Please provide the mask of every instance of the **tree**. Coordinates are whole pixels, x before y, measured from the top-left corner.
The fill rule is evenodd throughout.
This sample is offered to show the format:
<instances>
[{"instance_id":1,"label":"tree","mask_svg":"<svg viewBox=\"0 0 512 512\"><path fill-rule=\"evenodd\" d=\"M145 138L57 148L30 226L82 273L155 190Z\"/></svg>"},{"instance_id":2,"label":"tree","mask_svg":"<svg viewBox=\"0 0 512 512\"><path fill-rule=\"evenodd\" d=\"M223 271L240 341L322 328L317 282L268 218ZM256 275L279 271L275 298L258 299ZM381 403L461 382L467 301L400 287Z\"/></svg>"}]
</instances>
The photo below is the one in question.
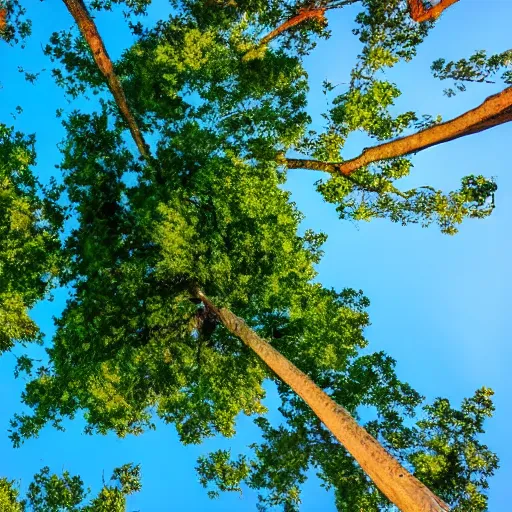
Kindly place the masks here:
<instances>
[{"instance_id":1,"label":"tree","mask_svg":"<svg viewBox=\"0 0 512 512\"><path fill-rule=\"evenodd\" d=\"M137 433L151 425L150 406L167 422L174 422L183 442L196 442L213 433L232 434L237 413L262 414L263 378L271 376L233 335L269 337L300 368L331 394L363 342L361 330L367 323L364 297L352 290L337 293L313 284L313 264L319 261L322 234L296 235L300 216L281 188L286 152L293 149L312 154L321 165L335 165L348 135L359 128L381 141L395 136L422 121L412 112L393 117L389 110L400 91L377 76L382 67L411 58L429 27L412 22L404 2L386 2L366 1L357 19L363 49L347 92L334 98L325 133L307 133L306 80L300 59L312 49L312 34L326 35L324 24L289 23L273 37L256 35L268 26L279 26L284 7L303 14L305 7L260 3L205 7L202 2L183 2L175 15L148 31L133 23L138 40L114 67L82 2L66 2L93 52L94 61L85 45L68 33L55 33L45 53L65 65L53 73L71 95L90 89L100 91L106 78L116 103L101 101L101 110L91 115L74 112L66 122L67 134L61 167L73 214L80 223L66 240L64 253L69 263L61 278L73 288L49 353L51 368L28 384L24 400L35 412L15 418L12 436L15 443L38 432L45 423L86 410L89 432ZM437 221L444 232L453 233L464 217L483 217L491 213L495 183L480 176L465 177L461 191L446 195L431 188L401 192L392 182L410 172L410 162L397 158L409 152L379 156L348 178L344 174L318 186L328 201L337 203L341 216L362 220L381 215L403 223ZM484 478L476 484L471 480L481 467L454 465L449 474L459 482L457 496L440 489L453 504L474 484L473 502L485 500L479 493L497 464L490 454L485 460ZM350 499L381 508L386 502L355 466L350 467L366 494ZM379 482L389 498L406 510L426 510L426 503L393 492L405 472L388 487ZM421 424L398 449L424 451L435 437ZM419 403L413 391L398 384L399 405L392 403L390 415L399 418L402 402L412 414ZM125 122L147 162L138 162L127 148L121 136ZM155 158L147 158L143 133L153 133ZM402 453L399 458L420 474L422 469L415 458ZM445 506L418 485L433 511ZM434 446L432 460L422 461L425 480L437 462ZM288 387L280 386L283 401L299 411L301 402L287 399ZM263 48L279 36L281 48ZM369 398L362 392L352 409ZM388 406L382 396L375 403L384 410ZM190 91L200 98L197 102L186 98ZM128 183L128 175L136 175L136 184ZM95 7L108 7L109 3L94 2ZM319 317L318 307L330 313ZM456 433L449 431L447 446ZM493 409L488 403L482 417ZM330 453L340 450L330 443Z\"/></svg>"},{"instance_id":2,"label":"tree","mask_svg":"<svg viewBox=\"0 0 512 512\"><path fill-rule=\"evenodd\" d=\"M65 470L61 476L50 473L49 467L44 467L34 476L34 480L30 483L25 499L20 499L15 483L4 478L0 478L0 507L3 512L59 512L63 511L76 512L126 512L126 497L131 494L140 490L140 468L131 464L126 464L114 470L110 480L111 484L104 484L97 496L84 503L91 491L84 488L84 484L80 476L73 476Z\"/></svg>"}]
</instances>

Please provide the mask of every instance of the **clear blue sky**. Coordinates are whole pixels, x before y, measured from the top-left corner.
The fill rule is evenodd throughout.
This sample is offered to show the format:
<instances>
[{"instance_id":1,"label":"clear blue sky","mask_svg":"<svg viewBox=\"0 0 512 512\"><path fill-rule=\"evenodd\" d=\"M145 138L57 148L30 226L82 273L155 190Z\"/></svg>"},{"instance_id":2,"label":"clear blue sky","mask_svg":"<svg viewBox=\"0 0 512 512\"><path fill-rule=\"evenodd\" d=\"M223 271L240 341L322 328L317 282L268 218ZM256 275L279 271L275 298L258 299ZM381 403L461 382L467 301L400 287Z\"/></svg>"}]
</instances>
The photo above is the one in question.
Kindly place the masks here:
<instances>
[{"instance_id":1,"label":"clear blue sky","mask_svg":"<svg viewBox=\"0 0 512 512\"><path fill-rule=\"evenodd\" d=\"M447 190L457 188L461 176L472 174L495 175L499 186L496 210L489 219L466 222L456 237L443 236L436 228L403 227L382 221L356 225L338 220L333 207L322 202L312 184L321 176L309 171L291 171L287 185L300 209L307 215L304 225L329 234L325 256L319 267L321 283L340 289L347 286L363 289L372 302L370 310L372 325L366 332L372 350L384 350L397 360L398 375L431 400L444 395L457 404L483 384L495 390L496 415L487 425L486 443L501 456L501 469L491 483L489 509L494 512L510 510L510 480L512 476L512 448L507 435L512 419L511 383L512 356L508 319L512 280L510 269L512 202L512 172L509 167L512 124L427 150L414 157L415 168L407 184L430 184ZM214 447L230 447L242 451L256 433L247 417L240 420L239 436L230 440L213 440L201 446L181 447L172 427L162 425L140 437L120 440L112 436L84 436L80 419L70 424L65 433L46 428L38 438L13 451L7 438L8 420L20 408L19 397L24 383L12 379L13 357L7 353L0 360L0 475L21 480L22 489L43 465L80 474L95 490L101 485L102 472L107 478L114 466L131 461L143 464L143 491L129 500L129 510L145 512L188 511L254 511L255 493L249 490L240 495L223 495L219 501L209 501L196 479L194 468L197 456ZM462 0L447 11L412 63L400 65L388 74L404 92L397 107L450 118L477 104L497 89L477 84L467 92L449 100L441 94L444 85L430 77L429 66L436 57L461 58L480 48L497 53L512 47L509 39L512 4L509 0ZM35 87L24 82L17 70L19 65L32 72L51 67L40 51L52 31L71 26L71 19L60 2L25 2L34 21L34 33L25 51L0 45L0 120L28 133L37 132L38 172L43 181L53 174L59 159L56 144L64 134L54 115L56 109L66 105L61 90L54 85L47 71ZM306 62L311 81L310 112L317 121L326 101L319 91L324 78L334 83L346 82L360 45L350 31L355 10L346 9L329 15L333 38L320 44ZM102 15L97 20L111 54L116 57L130 39L118 13ZM303 511L335 511L331 498L313 478L305 487ZM65 294L57 293L55 302L38 305L33 314L48 335L53 331L51 316L59 313ZM166 0L154 2L148 22L158 18L167 6ZM355 155L360 151L365 140L356 136L346 148ZM14 121L10 115L19 104L25 112ZM271 408L276 400L270 392L268 401Z\"/></svg>"}]
</instances>

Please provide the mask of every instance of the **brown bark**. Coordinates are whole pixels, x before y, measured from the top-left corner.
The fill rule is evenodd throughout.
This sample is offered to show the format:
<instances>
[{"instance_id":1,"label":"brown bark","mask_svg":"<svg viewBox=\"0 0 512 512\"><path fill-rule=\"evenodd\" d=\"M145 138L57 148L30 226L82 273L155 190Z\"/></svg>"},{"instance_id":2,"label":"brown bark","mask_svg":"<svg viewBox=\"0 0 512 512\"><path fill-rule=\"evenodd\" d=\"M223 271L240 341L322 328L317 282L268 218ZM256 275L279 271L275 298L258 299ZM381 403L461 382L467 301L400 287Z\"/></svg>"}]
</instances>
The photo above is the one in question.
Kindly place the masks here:
<instances>
[{"instance_id":1,"label":"brown bark","mask_svg":"<svg viewBox=\"0 0 512 512\"><path fill-rule=\"evenodd\" d=\"M295 26L300 24L307 20L315 19L321 22L325 21L325 15L326 7L320 7L318 8L301 8L297 14L284 22L261 39L258 46L264 46L284 32Z\"/></svg>"},{"instance_id":2,"label":"brown bark","mask_svg":"<svg viewBox=\"0 0 512 512\"><path fill-rule=\"evenodd\" d=\"M512 121L512 86L499 93L489 97L479 106L451 120L425 129L417 133L369 148L364 149L358 157L340 163L324 162L306 159L283 159L282 163L290 169L305 169L316 170L347 175L366 165L379 161L402 156L424 150L432 146L446 142L465 136L480 132L501 124Z\"/></svg>"},{"instance_id":3,"label":"brown bark","mask_svg":"<svg viewBox=\"0 0 512 512\"><path fill-rule=\"evenodd\" d=\"M460 0L440 0L439 3L428 8L425 8L423 0L408 0L408 4L411 17L414 21L421 22L429 21L436 19L440 16L442 12L453 4Z\"/></svg>"},{"instance_id":4,"label":"brown bark","mask_svg":"<svg viewBox=\"0 0 512 512\"><path fill-rule=\"evenodd\" d=\"M306 375L297 368L267 342L261 338L241 319L225 308L217 308L204 294L201 290L195 289L193 294L204 303L205 307L213 311L228 330L243 341L249 348L255 352L276 375L304 400L322 422L355 459L384 495L403 512L437 512L448 511L449 507L403 467L363 428L355 421L345 409L337 404Z\"/></svg>"},{"instance_id":5,"label":"brown bark","mask_svg":"<svg viewBox=\"0 0 512 512\"><path fill-rule=\"evenodd\" d=\"M0 34L4 31L6 24L7 11L4 7L3 9L0 9Z\"/></svg>"},{"instance_id":6,"label":"brown bark","mask_svg":"<svg viewBox=\"0 0 512 512\"><path fill-rule=\"evenodd\" d=\"M86 40L91 50L94 59L99 69L104 76L121 114L128 126L132 136L143 158L148 159L149 155L148 147L131 111L129 107L121 84L113 69L113 65L101 37L93 20L90 16L85 5L82 0L62 0L75 20L83 36Z\"/></svg>"}]
</instances>

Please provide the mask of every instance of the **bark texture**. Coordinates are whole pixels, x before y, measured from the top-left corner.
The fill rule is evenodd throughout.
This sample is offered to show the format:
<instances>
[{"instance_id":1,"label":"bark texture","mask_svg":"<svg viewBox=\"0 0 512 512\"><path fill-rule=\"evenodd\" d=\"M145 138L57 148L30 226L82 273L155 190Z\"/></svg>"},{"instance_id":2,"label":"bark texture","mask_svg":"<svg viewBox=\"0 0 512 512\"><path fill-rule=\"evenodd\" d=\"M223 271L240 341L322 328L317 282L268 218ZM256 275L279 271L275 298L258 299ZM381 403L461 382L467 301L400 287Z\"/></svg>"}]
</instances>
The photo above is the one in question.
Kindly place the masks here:
<instances>
[{"instance_id":1,"label":"bark texture","mask_svg":"<svg viewBox=\"0 0 512 512\"><path fill-rule=\"evenodd\" d=\"M261 338L240 318L225 308L217 308L204 294L201 290L195 289L193 294L204 303L205 307L213 311L228 330L243 341L249 348L255 352L280 379L291 387L308 405L322 422L357 461L383 494L403 512L447 512L449 507L403 467L363 428L355 421L345 409L337 404L306 375L297 368L267 342Z\"/></svg>"},{"instance_id":2,"label":"bark texture","mask_svg":"<svg viewBox=\"0 0 512 512\"><path fill-rule=\"evenodd\" d=\"M437 19L441 14L442 12L453 4L460 0L440 0L436 5L432 5L428 8L425 8L423 0L408 0L408 4L410 13L412 19L418 22L423 22Z\"/></svg>"},{"instance_id":3,"label":"bark texture","mask_svg":"<svg viewBox=\"0 0 512 512\"><path fill-rule=\"evenodd\" d=\"M0 34L4 31L6 24L7 11L4 7L3 9L0 9Z\"/></svg>"},{"instance_id":4,"label":"bark texture","mask_svg":"<svg viewBox=\"0 0 512 512\"><path fill-rule=\"evenodd\" d=\"M280 161L290 169L308 169L348 175L362 167L375 162L406 155L427 149L427 148L465 136L480 132L501 124L512 121L512 87L508 87L504 91L489 97L479 106L451 120L425 129L417 133L369 148L364 149L362 153L357 157L340 163L324 162L307 159L296 159L286 158Z\"/></svg>"},{"instance_id":5,"label":"bark texture","mask_svg":"<svg viewBox=\"0 0 512 512\"><path fill-rule=\"evenodd\" d=\"M113 65L101 37L93 20L90 16L85 5L82 0L62 0L73 17L83 36L86 40L91 50L94 59L99 69L104 76L121 114L128 126L132 136L143 158L148 159L149 155L148 147L131 111L129 107L121 84L113 69Z\"/></svg>"}]
</instances>

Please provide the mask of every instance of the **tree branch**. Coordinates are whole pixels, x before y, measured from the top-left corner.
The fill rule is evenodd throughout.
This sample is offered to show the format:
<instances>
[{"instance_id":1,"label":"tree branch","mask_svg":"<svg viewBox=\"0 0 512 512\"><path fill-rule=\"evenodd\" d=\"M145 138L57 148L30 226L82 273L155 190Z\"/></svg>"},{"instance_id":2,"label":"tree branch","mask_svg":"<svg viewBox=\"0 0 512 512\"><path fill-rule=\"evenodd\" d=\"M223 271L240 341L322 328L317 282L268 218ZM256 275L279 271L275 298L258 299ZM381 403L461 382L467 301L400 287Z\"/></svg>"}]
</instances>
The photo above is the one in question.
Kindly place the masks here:
<instances>
[{"instance_id":1,"label":"tree branch","mask_svg":"<svg viewBox=\"0 0 512 512\"><path fill-rule=\"evenodd\" d=\"M280 161L290 169L305 169L316 170L347 175L362 167L378 161L389 159L421 151L430 147L462 137L483 131L501 124L512 121L512 86L499 93L489 97L479 106L451 120L422 130L414 134L393 140L364 150L358 157L339 163L325 162L306 159L296 159L285 158Z\"/></svg>"},{"instance_id":2,"label":"tree branch","mask_svg":"<svg viewBox=\"0 0 512 512\"><path fill-rule=\"evenodd\" d=\"M423 22L437 19L441 14L442 12L453 4L460 0L441 0L435 5L431 5L429 8L425 8L424 1L422 0L408 0L408 4L411 17L414 21L419 22Z\"/></svg>"},{"instance_id":3,"label":"tree branch","mask_svg":"<svg viewBox=\"0 0 512 512\"><path fill-rule=\"evenodd\" d=\"M286 384L305 401L319 419L354 458L383 494L403 512L449 512L449 507L408 471L374 438L352 418L348 411L334 401L306 375L275 349L265 340L260 337L239 317L226 308L217 308L198 287L191 291L194 296L202 301L206 308L216 315L230 333L236 336L249 348Z\"/></svg>"},{"instance_id":4,"label":"tree branch","mask_svg":"<svg viewBox=\"0 0 512 512\"><path fill-rule=\"evenodd\" d=\"M3 8L1 9L0 10L0 35L2 34L5 29L6 25L7 11L7 9Z\"/></svg>"},{"instance_id":5,"label":"tree branch","mask_svg":"<svg viewBox=\"0 0 512 512\"><path fill-rule=\"evenodd\" d=\"M91 50L94 59L99 69L106 79L109 88L113 96L121 114L128 126L132 136L142 157L148 160L149 156L149 149L129 107L121 84L113 69L113 65L101 37L93 20L90 16L85 5L82 0L62 0L73 17L83 36L86 40Z\"/></svg>"},{"instance_id":6,"label":"tree branch","mask_svg":"<svg viewBox=\"0 0 512 512\"><path fill-rule=\"evenodd\" d=\"M298 13L285 21L280 25L259 40L256 46L256 50L265 46L284 32L308 20L316 19L320 22L325 22L325 12L327 7L304 7L299 9ZM254 49L245 54L247 58L254 53Z\"/></svg>"}]
</instances>

